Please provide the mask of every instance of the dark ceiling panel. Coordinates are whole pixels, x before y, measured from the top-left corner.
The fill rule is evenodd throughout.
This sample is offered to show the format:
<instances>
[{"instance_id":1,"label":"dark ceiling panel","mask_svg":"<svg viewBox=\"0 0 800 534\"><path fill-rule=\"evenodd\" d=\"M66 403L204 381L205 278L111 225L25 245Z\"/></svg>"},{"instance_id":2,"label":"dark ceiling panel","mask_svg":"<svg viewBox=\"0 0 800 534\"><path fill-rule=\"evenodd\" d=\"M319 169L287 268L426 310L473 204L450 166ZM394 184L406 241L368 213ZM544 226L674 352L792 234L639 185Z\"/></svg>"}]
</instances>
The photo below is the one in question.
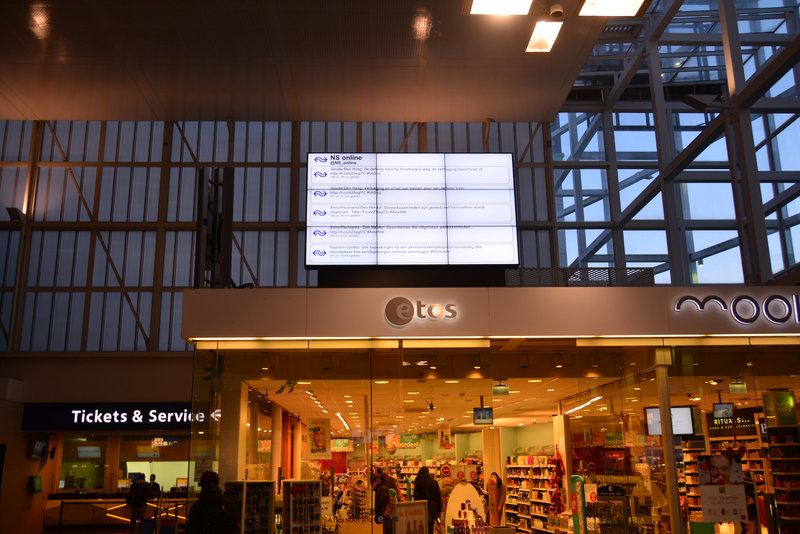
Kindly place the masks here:
<instances>
[{"instance_id":1,"label":"dark ceiling panel","mask_svg":"<svg viewBox=\"0 0 800 534\"><path fill-rule=\"evenodd\" d=\"M539 0L532 16L499 18L463 15L461 1L400 0L284 1L143 0L127 3L90 0L8 2L0 7L0 69L3 73L0 103L0 118L51 119L191 119L435 121L470 120L551 120L566 98L591 48L603 31L604 19L576 17L577 0L564 1L567 18L555 49L549 54L524 54L524 49L535 21L544 8L544 0Z\"/></svg>"}]
</instances>

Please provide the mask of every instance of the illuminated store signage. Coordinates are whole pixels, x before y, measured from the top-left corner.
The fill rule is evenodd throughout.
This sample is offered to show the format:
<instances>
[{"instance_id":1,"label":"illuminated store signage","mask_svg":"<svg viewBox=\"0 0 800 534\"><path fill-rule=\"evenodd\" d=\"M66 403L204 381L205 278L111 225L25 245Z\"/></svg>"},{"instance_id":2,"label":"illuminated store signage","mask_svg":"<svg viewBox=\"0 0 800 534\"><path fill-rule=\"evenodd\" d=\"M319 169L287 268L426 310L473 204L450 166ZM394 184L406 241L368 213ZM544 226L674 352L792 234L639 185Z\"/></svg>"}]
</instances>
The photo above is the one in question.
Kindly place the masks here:
<instances>
[{"instance_id":1,"label":"illuminated store signage","mask_svg":"<svg viewBox=\"0 0 800 534\"><path fill-rule=\"evenodd\" d=\"M695 309L701 312L710 311L729 312L732 318L741 324L750 325L762 318L774 324L785 324L794 318L794 322L800 324L800 302L797 295L787 297L780 295L771 295L761 300L749 295L740 295L732 298L728 304L723 298L716 295L709 295L701 298L694 296L686 295L677 299L674 309L677 313L688 308Z\"/></svg>"},{"instance_id":2,"label":"illuminated store signage","mask_svg":"<svg viewBox=\"0 0 800 534\"><path fill-rule=\"evenodd\" d=\"M90 431L113 430L189 430L193 422L204 423L209 419L203 411L193 412L191 403L25 403L23 411L22 431L69 431L86 430Z\"/></svg>"},{"instance_id":3,"label":"illuminated store signage","mask_svg":"<svg viewBox=\"0 0 800 534\"><path fill-rule=\"evenodd\" d=\"M442 319L455 319L458 314L455 304L450 303L446 304L433 303L429 305L421 300L412 301L404 297L394 297L386 305L384 313L387 322L392 326L399 328L405 327L415 319L436 321Z\"/></svg>"}]
</instances>

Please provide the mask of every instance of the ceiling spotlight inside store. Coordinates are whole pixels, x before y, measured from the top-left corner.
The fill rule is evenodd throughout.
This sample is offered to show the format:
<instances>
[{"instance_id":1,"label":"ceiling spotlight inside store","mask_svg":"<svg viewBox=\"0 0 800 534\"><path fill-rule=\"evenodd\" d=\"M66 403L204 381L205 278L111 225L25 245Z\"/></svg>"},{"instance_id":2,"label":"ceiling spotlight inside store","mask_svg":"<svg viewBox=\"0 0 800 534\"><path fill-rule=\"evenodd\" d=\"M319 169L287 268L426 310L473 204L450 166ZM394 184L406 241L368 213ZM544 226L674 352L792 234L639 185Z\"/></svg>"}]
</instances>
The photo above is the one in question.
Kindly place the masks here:
<instances>
[{"instance_id":1,"label":"ceiling spotlight inside store","mask_svg":"<svg viewBox=\"0 0 800 534\"><path fill-rule=\"evenodd\" d=\"M404 360L402 360L402 366L410 366L412 365L411 362Z\"/></svg>"},{"instance_id":2,"label":"ceiling spotlight inside store","mask_svg":"<svg viewBox=\"0 0 800 534\"><path fill-rule=\"evenodd\" d=\"M560 356L556 356L555 361L555 366L558 370L564 367L564 363L563 356L558 355Z\"/></svg>"},{"instance_id":3,"label":"ceiling spotlight inside store","mask_svg":"<svg viewBox=\"0 0 800 534\"><path fill-rule=\"evenodd\" d=\"M420 366L426 366L428 365L428 361L426 360L419 360L415 362L415 365Z\"/></svg>"},{"instance_id":4,"label":"ceiling spotlight inside store","mask_svg":"<svg viewBox=\"0 0 800 534\"><path fill-rule=\"evenodd\" d=\"M564 15L564 10L563 6L559 3L552 3L548 9L550 16L555 19L561 19Z\"/></svg>"},{"instance_id":5,"label":"ceiling spotlight inside store","mask_svg":"<svg viewBox=\"0 0 800 534\"><path fill-rule=\"evenodd\" d=\"M528 383L541 383L542 381L542 379L530 379L529 378Z\"/></svg>"}]
</instances>

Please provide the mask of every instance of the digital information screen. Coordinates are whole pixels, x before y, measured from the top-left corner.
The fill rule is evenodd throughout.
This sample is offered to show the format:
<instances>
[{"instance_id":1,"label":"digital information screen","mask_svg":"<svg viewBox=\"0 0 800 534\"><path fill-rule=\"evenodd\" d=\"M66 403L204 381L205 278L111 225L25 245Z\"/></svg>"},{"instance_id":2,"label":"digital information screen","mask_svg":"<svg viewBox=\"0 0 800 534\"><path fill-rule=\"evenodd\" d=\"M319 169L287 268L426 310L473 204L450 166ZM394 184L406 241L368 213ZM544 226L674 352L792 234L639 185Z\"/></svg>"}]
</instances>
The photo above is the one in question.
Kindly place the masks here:
<instances>
[{"instance_id":1,"label":"digital information screen","mask_svg":"<svg viewBox=\"0 0 800 534\"><path fill-rule=\"evenodd\" d=\"M310 153L308 157L306 266L404 265L518 265L518 258L513 163L512 154L384 154L366 153L354 154Z\"/></svg>"}]
</instances>

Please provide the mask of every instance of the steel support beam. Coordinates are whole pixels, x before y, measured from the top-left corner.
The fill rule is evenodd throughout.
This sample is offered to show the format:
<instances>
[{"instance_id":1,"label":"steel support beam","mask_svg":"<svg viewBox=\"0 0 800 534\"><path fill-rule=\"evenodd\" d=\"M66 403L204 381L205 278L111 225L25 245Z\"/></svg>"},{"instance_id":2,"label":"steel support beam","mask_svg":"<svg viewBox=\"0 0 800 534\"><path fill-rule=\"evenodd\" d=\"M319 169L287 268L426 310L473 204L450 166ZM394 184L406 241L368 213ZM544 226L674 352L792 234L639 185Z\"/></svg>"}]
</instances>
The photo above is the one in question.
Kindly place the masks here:
<instances>
[{"instance_id":1,"label":"steel support beam","mask_svg":"<svg viewBox=\"0 0 800 534\"><path fill-rule=\"evenodd\" d=\"M662 184L662 198L671 282L677 285L689 285L691 276L688 257L688 242L683 223L683 210L679 184L672 181ZM670 113L665 103L661 78L659 51L656 41L650 41L648 49L651 96L655 126L656 142L660 148L657 155L659 168L662 172L673 159L676 149Z\"/></svg>"},{"instance_id":2,"label":"steel support beam","mask_svg":"<svg viewBox=\"0 0 800 534\"><path fill-rule=\"evenodd\" d=\"M671 0L668 4L652 23L647 34L632 55L632 59L626 64L624 69L617 79L614 86L607 95L604 101L604 105L606 109L612 109L619 100L643 62L647 54L647 48L650 42L657 41L662 35L673 18L678 12L684 0Z\"/></svg>"},{"instance_id":3,"label":"steel support beam","mask_svg":"<svg viewBox=\"0 0 800 534\"><path fill-rule=\"evenodd\" d=\"M734 0L720 0L719 4L728 86L732 105L723 109L723 118L726 123L726 138L734 191L734 200L737 205L737 219L745 226L739 230L745 282L748 285L761 285L772 277L764 210L760 188L749 109L737 98L745 89L745 76Z\"/></svg>"}]
</instances>

